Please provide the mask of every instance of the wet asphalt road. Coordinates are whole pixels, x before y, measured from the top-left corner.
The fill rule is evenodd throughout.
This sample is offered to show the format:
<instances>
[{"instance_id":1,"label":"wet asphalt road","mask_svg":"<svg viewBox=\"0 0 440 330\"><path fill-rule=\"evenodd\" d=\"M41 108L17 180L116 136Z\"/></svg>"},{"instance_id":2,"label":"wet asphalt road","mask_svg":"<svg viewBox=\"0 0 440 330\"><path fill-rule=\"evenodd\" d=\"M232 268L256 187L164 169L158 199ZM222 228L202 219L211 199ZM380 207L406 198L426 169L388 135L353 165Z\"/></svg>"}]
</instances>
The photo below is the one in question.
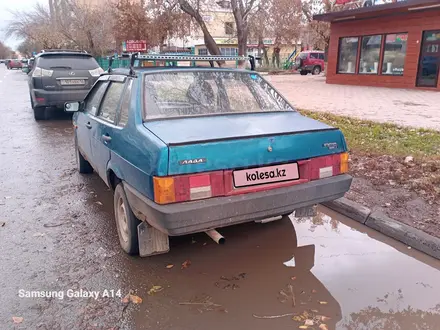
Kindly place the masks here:
<instances>
[{"instance_id":1,"label":"wet asphalt road","mask_svg":"<svg viewBox=\"0 0 440 330\"><path fill-rule=\"evenodd\" d=\"M72 126L70 117L57 113L51 121L34 122L28 95L27 76L19 71L9 71L1 64L0 69L0 330L7 329L220 329L296 329L302 324L283 314L295 314L313 319L317 314L332 318L324 320L328 329L440 329L440 262L323 208L316 218L287 221L259 224L252 223L221 230L228 242L220 247L203 234L171 239L171 253L145 259L128 257L119 248L112 210L112 194L96 175L80 176L75 169ZM119 297L101 298L70 298L66 297L68 289L97 291L112 290L125 294L132 290L144 300L142 304L125 306ZM64 291L64 298L19 298L19 291ZM155 285L163 290L149 296L148 291ZM21 324L13 324L12 316L24 318ZM192 263L186 268L180 267L187 259ZM319 323L315 323L312 329L319 329Z\"/></svg>"}]
</instances>

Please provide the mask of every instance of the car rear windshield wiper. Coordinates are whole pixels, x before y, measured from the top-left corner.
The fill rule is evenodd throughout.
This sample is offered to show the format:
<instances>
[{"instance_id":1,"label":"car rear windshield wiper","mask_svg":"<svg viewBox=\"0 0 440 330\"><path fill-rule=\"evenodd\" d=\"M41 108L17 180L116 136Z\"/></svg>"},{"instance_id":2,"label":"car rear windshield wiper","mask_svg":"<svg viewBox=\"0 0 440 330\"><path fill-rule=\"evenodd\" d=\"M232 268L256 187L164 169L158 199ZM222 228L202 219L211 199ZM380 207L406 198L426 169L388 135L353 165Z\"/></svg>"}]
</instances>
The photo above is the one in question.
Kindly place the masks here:
<instances>
[{"instance_id":1,"label":"car rear windshield wiper","mask_svg":"<svg viewBox=\"0 0 440 330\"><path fill-rule=\"evenodd\" d=\"M50 69L64 69L71 70L72 68L68 66L51 66Z\"/></svg>"}]
</instances>

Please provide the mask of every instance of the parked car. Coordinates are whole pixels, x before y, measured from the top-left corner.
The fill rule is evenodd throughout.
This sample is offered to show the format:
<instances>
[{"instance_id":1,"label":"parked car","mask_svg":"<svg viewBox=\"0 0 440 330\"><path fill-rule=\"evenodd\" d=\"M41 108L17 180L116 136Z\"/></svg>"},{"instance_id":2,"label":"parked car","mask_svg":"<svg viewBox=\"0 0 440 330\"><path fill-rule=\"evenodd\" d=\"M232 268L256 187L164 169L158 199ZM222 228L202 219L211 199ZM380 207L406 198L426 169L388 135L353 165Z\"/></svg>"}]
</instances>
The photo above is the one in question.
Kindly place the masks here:
<instances>
[{"instance_id":1,"label":"parked car","mask_svg":"<svg viewBox=\"0 0 440 330\"><path fill-rule=\"evenodd\" d=\"M77 166L80 173L96 172L114 192L114 210L120 244L127 253L146 256L169 251L168 237L206 231L212 237L221 242L216 228L278 216L286 216L299 209L342 197L349 189L352 179L348 174L348 157L346 143L342 132L338 129L304 116L297 112L280 93L255 71L222 68L168 67L164 66L159 68L117 69L100 77L83 102L66 102L65 111L74 112L73 117ZM169 56L175 61L206 59L201 56ZM229 60L233 57L210 56L211 61ZM142 59L159 60L165 56L143 56Z\"/></svg>"},{"instance_id":2,"label":"parked car","mask_svg":"<svg viewBox=\"0 0 440 330\"><path fill-rule=\"evenodd\" d=\"M12 59L7 62L7 68L11 70L12 69L20 69L22 68L22 64L21 60L16 59Z\"/></svg>"},{"instance_id":3,"label":"parked car","mask_svg":"<svg viewBox=\"0 0 440 330\"><path fill-rule=\"evenodd\" d=\"M22 72L26 73L26 75L29 71L29 66L28 64L29 60L27 59L23 59L21 60L22 64Z\"/></svg>"},{"instance_id":4,"label":"parked car","mask_svg":"<svg viewBox=\"0 0 440 330\"><path fill-rule=\"evenodd\" d=\"M311 72L313 75L317 75L321 73L321 72L325 70L325 55L323 51L303 51L297 56L296 61L296 67L297 71L299 71L301 75L306 75Z\"/></svg>"},{"instance_id":5,"label":"parked car","mask_svg":"<svg viewBox=\"0 0 440 330\"><path fill-rule=\"evenodd\" d=\"M0 59L0 64L6 63L4 62L7 60L1 59Z\"/></svg>"},{"instance_id":6,"label":"parked car","mask_svg":"<svg viewBox=\"0 0 440 330\"><path fill-rule=\"evenodd\" d=\"M96 61L91 55L81 51L63 50L51 50L44 51L36 56L29 79L29 89L31 104L34 114L35 120L41 120L46 118L46 107L55 107L60 109L64 109L64 103L71 101L82 101L90 89L103 71Z\"/></svg>"}]
</instances>

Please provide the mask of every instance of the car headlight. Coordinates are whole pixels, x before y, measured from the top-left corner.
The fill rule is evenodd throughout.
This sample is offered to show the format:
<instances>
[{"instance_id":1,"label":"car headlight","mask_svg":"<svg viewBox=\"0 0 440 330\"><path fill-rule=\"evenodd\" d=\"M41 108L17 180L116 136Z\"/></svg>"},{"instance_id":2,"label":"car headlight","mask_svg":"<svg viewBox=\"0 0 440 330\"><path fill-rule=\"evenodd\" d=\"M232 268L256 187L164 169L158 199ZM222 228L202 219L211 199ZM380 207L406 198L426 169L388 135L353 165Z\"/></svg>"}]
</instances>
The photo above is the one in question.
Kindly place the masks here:
<instances>
[{"instance_id":1,"label":"car headlight","mask_svg":"<svg viewBox=\"0 0 440 330\"><path fill-rule=\"evenodd\" d=\"M98 69L89 70L90 75L93 77L98 77L105 71L100 67L96 68Z\"/></svg>"}]
</instances>

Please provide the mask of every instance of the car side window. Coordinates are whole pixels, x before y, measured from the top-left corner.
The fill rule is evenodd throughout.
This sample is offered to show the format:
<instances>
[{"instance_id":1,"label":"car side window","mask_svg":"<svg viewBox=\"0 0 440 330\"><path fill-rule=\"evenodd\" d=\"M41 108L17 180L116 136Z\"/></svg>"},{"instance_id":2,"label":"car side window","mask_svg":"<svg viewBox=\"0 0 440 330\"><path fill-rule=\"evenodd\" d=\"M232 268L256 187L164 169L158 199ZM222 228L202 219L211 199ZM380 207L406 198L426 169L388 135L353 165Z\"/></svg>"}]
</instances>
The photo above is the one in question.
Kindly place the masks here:
<instances>
[{"instance_id":1,"label":"car side window","mask_svg":"<svg viewBox=\"0 0 440 330\"><path fill-rule=\"evenodd\" d=\"M310 53L310 59L318 59L318 54L316 53Z\"/></svg>"},{"instance_id":2,"label":"car side window","mask_svg":"<svg viewBox=\"0 0 440 330\"><path fill-rule=\"evenodd\" d=\"M124 83L116 82L111 82L110 86L107 91L102 102L99 112L98 117L99 117L111 123L115 123L116 115L124 87Z\"/></svg>"},{"instance_id":3,"label":"car side window","mask_svg":"<svg viewBox=\"0 0 440 330\"><path fill-rule=\"evenodd\" d=\"M324 53L320 53L319 55L319 59L324 60L325 58L325 57Z\"/></svg>"},{"instance_id":4,"label":"car side window","mask_svg":"<svg viewBox=\"0 0 440 330\"><path fill-rule=\"evenodd\" d=\"M98 81L90 92L86 99L85 112L86 112L95 116L97 113L98 108L99 110L99 105L104 94L108 83L104 81Z\"/></svg>"},{"instance_id":5,"label":"car side window","mask_svg":"<svg viewBox=\"0 0 440 330\"><path fill-rule=\"evenodd\" d=\"M128 122L128 116L131 97L131 93L133 80L131 79L130 78L127 82L127 87L123 96L120 111L118 126L125 127Z\"/></svg>"}]
</instances>

